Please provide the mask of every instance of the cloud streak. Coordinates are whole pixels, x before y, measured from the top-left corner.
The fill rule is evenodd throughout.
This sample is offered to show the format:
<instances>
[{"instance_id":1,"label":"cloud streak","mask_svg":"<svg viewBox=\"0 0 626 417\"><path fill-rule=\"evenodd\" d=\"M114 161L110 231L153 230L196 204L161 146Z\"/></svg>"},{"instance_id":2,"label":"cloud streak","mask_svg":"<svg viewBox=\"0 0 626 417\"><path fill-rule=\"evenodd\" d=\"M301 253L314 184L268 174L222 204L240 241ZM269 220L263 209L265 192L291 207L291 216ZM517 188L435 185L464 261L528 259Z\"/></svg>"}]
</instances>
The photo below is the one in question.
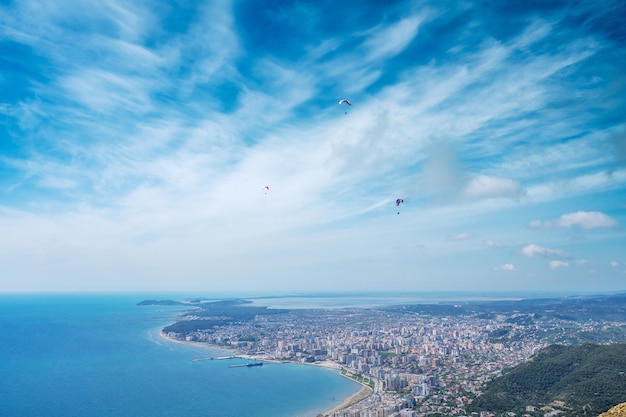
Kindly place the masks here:
<instances>
[{"instance_id":1,"label":"cloud streak","mask_svg":"<svg viewBox=\"0 0 626 417\"><path fill-rule=\"evenodd\" d=\"M566 252L560 249L548 248L544 247L534 244L528 244L521 249L522 254L528 257L533 257L558 258L568 258L570 255Z\"/></svg>"},{"instance_id":2,"label":"cloud streak","mask_svg":"<svg viewBox=\"0 0 626 417\"><path fill-rule=\"evenodd\" d=\"M579 212L565 214L553 221L548 221L542 222L538 220L535 220L530 223L531 228L543 229L566 228L577 226L583 229L588 230L598 228L609 228L618 227L619 223L614 219L601 212L589 212L577 211Z\"/></svg>"},{"instance_id":3,"label":"cloud streak","mask_svg":"<svg viewBox=\"0 0 626 417\"><path fill-rule=\"evenodd\" d=\"M500 178L483 175L478 175L472 179L463 191L464 195L469 198L495 198L499 197L512 198L518 198L522 192L520 185L516 181L506 178Z\"/></svg>"},{"instance_id":4,"label":"cloud streak","mask_svg":"<svg viewBox=\"0 0 626 417\"><path fill-rule=\"evenodd\" d=\"M550 261L549 265L550 269L566 268L569 267L569 263L564 261L556 260L552 260L554 261Z\"/></svg>"},{"instance_id":5,"label":"cloud streak","mask_svg":"<svg viewBox=\"0 0 626 417\"><path fill-rule=\"evenodd\" d=\"M505 263L507 264L504 264L495 268L496 270L507 271L516 271L516 269L514 265L510 263Z\"/></svg>"}]
</instances>

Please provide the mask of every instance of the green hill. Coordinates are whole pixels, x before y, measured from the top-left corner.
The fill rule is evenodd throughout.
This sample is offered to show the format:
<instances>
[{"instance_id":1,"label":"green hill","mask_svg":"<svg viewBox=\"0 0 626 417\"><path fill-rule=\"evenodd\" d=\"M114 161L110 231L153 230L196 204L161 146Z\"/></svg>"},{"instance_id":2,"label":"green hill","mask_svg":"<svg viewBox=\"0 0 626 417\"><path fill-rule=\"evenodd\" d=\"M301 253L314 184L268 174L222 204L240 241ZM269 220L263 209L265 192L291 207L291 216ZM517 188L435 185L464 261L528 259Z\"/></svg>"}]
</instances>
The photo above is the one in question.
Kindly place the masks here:
<instances>
[{"instance_id":1,"label":"green hill","mask_svg":"<svg viewBox=\"0 0 626 417\"><path fill-rule=\"evenodd\" d=\"M502 376L495 379L486 385L483 394L476 399L471 406L471 411L482 411L526 413L525 406L540 407L560 401L565 405L554 407L564 412L558 416L595 416L626 400L626 344L604 345L585 344L577 346L552 345L539 352L529 361L514 368Z\"/></svg>"}]
</instances>

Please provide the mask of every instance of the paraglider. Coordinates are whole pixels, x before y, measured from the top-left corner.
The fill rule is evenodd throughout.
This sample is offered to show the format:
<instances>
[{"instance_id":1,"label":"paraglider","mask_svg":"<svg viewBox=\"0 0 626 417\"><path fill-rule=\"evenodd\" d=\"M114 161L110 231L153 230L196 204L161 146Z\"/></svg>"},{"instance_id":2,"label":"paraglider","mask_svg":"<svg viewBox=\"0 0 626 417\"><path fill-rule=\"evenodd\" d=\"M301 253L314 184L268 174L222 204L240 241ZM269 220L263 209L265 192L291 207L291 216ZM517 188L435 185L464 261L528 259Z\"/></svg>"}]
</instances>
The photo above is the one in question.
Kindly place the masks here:
<instances>
[{"instance_id":1,"label":"paraglider","mask_svg":"<svg viewBox=\"0 0 626 417\"><path fill-rule=\"evenodd\" d=\"M269 186L267 185L266 184L263 188L263 189L265 193L266 195L269 190Z\"/></svg>"},{"instance_id":2,"label":"paraglider","mask_svg":"<svg viewBox=\"0 0 626 417\"><path fill-rule=\"evenodd\" d=\"M404 202L404 200L400 198L399 197L396 201L396 206L399 207L401 203L402 205ZM396 213L399 214L399 211Z\"/></svg>"},{"instance_id":3,"label":"paraglider","mask_svg":"<svg viewBox=\"0 0 626 417\"><path fill-rule=\"evenodd\" d=\"M346 99L341 99L343 100L340 100L338 104L340 105L346 103L344 104L348 104L350 106L352 105L350 101ZM347 111L345 113L347 116Z\"/></svg>"}]
</instances>

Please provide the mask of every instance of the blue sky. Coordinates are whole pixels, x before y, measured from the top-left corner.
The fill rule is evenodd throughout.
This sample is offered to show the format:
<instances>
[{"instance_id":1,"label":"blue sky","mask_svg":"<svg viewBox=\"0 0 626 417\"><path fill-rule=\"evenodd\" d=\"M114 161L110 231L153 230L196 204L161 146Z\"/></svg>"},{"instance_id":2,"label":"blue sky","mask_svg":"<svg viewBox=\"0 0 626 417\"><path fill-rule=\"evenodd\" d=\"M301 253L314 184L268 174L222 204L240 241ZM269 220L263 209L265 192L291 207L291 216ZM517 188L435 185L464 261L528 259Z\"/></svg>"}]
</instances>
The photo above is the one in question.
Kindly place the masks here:
<instances>
[{"instance_id":1,"label":"blue sky","mask_svg":"<svg viewBox=\"0 0 626 417\"><path fill-rule=\"evenodd\" d=\"M1 1L0 7L0 291L131 291L462 290L494 291L519 290L615 291L626 289L626 51L625 4L621 1L423 1L301 1L34 1ZM348 98L353 106L337 103Z\"/></svg>"}]
</instances>

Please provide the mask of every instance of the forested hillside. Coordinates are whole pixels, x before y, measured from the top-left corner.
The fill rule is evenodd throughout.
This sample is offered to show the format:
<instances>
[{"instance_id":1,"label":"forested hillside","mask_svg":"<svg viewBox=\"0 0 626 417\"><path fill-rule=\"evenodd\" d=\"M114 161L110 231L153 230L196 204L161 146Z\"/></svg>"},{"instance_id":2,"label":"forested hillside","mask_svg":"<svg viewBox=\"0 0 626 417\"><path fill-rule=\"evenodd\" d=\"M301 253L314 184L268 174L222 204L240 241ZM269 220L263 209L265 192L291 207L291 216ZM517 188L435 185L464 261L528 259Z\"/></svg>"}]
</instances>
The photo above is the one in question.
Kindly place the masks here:
<instances>
[{"instance_id":1,"label":"forested hillside","mask_svg":"<svg viewBox=\"0 0 626 417\"><path fill-rule=\"evenodd\" d=\"M483 393L471 406L472 411L516 412L524 414L526 406L541 407L550 404L563 411L562 416L595 416L626 400L626 344L604 345L585 344L577 346L552 345L542 350L529 361L516 367L487 384Z\"/></svg>"}]
</instances>

